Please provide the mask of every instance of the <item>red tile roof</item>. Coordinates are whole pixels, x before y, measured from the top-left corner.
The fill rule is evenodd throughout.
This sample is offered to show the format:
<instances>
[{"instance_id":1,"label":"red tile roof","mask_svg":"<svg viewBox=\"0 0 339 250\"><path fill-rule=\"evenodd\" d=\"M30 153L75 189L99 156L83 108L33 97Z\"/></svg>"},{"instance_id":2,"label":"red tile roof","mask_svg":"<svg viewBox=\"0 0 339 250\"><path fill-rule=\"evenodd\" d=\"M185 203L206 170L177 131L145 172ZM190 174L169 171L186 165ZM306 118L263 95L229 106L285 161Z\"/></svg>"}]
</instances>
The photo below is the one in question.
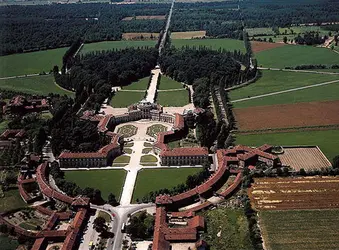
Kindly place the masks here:
<instances>
[{"instance_id":1,"label":"red tile roof","mask_svg":"<svg viewBox=\"0 0 339 250\"><path fill-rule=\"evenodd\" d=\"M173 127L173 129L178 130L179 130L183 129L185 125L184 121L184 117L180 114L176 113L175 115L175 119Z\"/></svg>"},{"instance_id":2,"label":"red tile roof","mask_svg":"<svg viewBox=\"0 0 339 250\"><path fill-rule=\"evenodd\" d=\"M10 138L20 138L24 136L25 134L25 130L21 129L8 129L6 130L0 135L0 139L4 140L8 140Z\"/></svg>"}]
</instances>

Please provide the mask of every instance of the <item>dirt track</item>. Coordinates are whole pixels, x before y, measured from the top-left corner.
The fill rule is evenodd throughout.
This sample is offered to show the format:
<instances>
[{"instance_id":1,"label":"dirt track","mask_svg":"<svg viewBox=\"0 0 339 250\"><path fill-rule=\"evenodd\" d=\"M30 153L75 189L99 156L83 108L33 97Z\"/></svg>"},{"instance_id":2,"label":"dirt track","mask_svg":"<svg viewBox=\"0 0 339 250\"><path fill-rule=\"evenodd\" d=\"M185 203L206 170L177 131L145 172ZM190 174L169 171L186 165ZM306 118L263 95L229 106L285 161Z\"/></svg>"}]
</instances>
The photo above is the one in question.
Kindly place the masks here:
<instances>
[{"instance_id":1,"label":"dirt track","mask_svg":"<svg viewBox=\"0 0 339 250\"><path fill-rule=\"evenodd\" d=\"M234 111L239 130L257 130L271 128L285 128L309 126L330 125L339 124L339 101L328 101L326 102L315 102L291 104L277 105L243 108L234 109Z\"/></svg>"},{"instance_id":2,"label":"dirt track","mask_svg":"<svg viewBox=\"0 0 339 250\"><path fill-rule=\"evenodd\" d=\"M267 50L279 47L285 46L285 44L283 43L272 43L266 42L252 41L251 44L253 53L257 53L258 52Z\"/></svg>"}]
</instances>

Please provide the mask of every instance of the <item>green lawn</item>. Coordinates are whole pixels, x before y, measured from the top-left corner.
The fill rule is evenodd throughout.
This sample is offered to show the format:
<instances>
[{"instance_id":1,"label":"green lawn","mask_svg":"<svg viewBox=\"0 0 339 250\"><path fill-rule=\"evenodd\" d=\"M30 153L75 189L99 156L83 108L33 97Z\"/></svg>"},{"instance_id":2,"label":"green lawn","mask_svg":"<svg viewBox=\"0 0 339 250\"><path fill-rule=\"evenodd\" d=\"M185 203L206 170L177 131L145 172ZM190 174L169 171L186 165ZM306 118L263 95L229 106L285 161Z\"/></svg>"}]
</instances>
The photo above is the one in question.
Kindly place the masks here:
<instances>
[{"instance_id":1,"label":"green lawn","mask_svg":"<svg viewBox=\"0 0 339 250\"><path fill-rule=\"evenodd\" d=\"M29 93L27 94L48 95L49 93L53 93L63 95L74 96L74 93L70 91L64 90L54 83L54 77L51 75L41 75L43 76L38 76L22 78L16 78L10 79L0 80L0 89L15 91Z\"/></svg>"},{"instance_id":2,"label":"green lawn","mask_svg":"<svg viewBox=\"0 0 339 250\"><path fill-rule=\"evenodd\" d=\"M124 163L128 164L130 161L130 156L126 155L123 155L116 157L113 162L114 164L117 163Z\"/></svg>"},{"instance_id":3,"label":"green lawn","mask_svg":"<svg viewBox=\"0 0 339 250\"><path fill-rule=\"evenodd\" d=\"M1 249L4 250L13 250L17 249L17 248L19 245L18 241L14 239L12 239L9 237L4 235L0 235L0 241Z\"/></svg>"},{"instance_id":4,"label":"green lawn","mask_svg":"<svg viewBox=\"0 0 339 250\"><path fill-rule=\"evenodd\" d=\"M95 188L101 190L102 195L103 199L107 200L109 193L113 193L116 197L119 202L121 196L122 190L125 180L126 174L126 170L92 170L84 171L65 171L65 179L69 181L73 181L82 188L89 187Z\"/></svg>"},{"instance_id":5,"label":"green lawn","mask_svg":"<svg viewBox=\"0 0 339 250\"><path fill-rule=\"evenodd\" d=\"M48 72L53 69L54 66L58 64L59 68L62 64L62 58L67 48L61 48L57 49L26 53L9 55L5 56L0 56L0 77L9 76L16 76L20 75L40 73L44 71Z\"/></svg>"},{"instance_id":6,"label":"green lawn","mask_svg":"<svg viewBox=\"0 0 339 250\"><path fill-rule=\"evenodd\" d=\"M129 41L123 40L125 41L107 41L94 43L86 44L83 47L81 51L82 54L93 51L98 51L116 49L124 49L128 47L136 47L134 48L141 47L139 48L146 47L155 47L156 43L156 41L149 40L145 41Z\"/></svg>"},{"instance_id":7,"label":"green lawn","mask_svg":"<svg viewBox=\"0 0 339 250\"><path fill-rule=\"evenodd\" d=\"M339 80L339 75L326 75L313 73L293 72L280 71L262 70L261 72L262 76L255 82L245 87L234 90L230 92L230 99L235 100L245 98L249 96L253 96L265 94L273 92L285 90L298 87L306 86L329 81L335 80Z\"/></svg>"},{"instance_id":8,"label":"green lawn","mask_svg":"<svg viewBox=\"0 0 339 250\"><path fill-rule=\"evenodd\" d=\"M140 162L145 163L152 163L152 162L154 163L158 161L158 160L155 156L151 155L143 155L142 157L141 155Z\"/></svg>"},{"instance_id":9,"label":"green lawn","mask_svg":"<svg viewBox=\"0 0 339 250\"><path fill-rule=\"evenodd\" d=\"M10 120L2 120L4 121L0 122L0 134L2 134L7 128L9 121Z\"/></svg>"},{"instance_id":10,"label":"green lawn","mask_svg":"<svg viewBox=\"0 0 339 250\"><path fill-rule=\"evenodd\" d=\"M143 150L142 148L142 153L145 154L147 154L151 152L152 150L152 148L144 148Z\"/></svg>"},{"instance_id":11,"label":"green lawn","mask_svg":"<svg viewBox=\"0 0 339 250\"><path fill-rule=\"evenodd\" d=\"M243 52L245 52L244 42L240 40L230 39L177 39L171 41L171 44L178 48L180 48L184 46L196 47L205 46L215 50L221 49L225 49L230 51L239 50Z\"/></svg>"},{"instance_id":12,"label":"green lawn","mask_svg":"<svg viewBox=\"0 0 339 250\"><path fill-rule=\"evenodd\" d=\"M163 75L161 75L161 77L160 84L158 89L161 90L174 89L178 89L183 88L183 84L180 83L170 78Z\"/></svg>"},{"instance_id":13,"label":"green lawn","mask_svg":"<svg viewBox=\"0 0 339 250\"><path fill-rule=\"evenodd\" d=\"M333 250L337 250L339 245L339 234L338 230L339 216L339 209L327 210L323 209L321 210L282 211L268 211L260 212L260 219L261 231L264 238L265 244L267 250L316 250L320 249Z\"/></svg>"},{"instance_id":14,"label":"green lawn","mask_svg":"<svg viewBox=\"0 0 339 250\"><path fill-rule=\"evenodd\" d=\"M259 66L277 68L284 68L287 66L295 66L305 64L326 64L328 65L337 64L339 60L339 55L329 49L323 48L318 48L310 46L292 45L288 45L276 48L259 52L255 55Z\"/></svg>"},{"instance_id":15,"label":"green lawn","mask_svg":"<svg viewBox=\"0 0 339 250\"><path fill-rule=\"evenodd\" d=\"M140 101L144 98L145 94L144 92L123 92L119 91L121 92L117 92L113 97L110 103L111 106L116 108L120 108L129 106L130 105L136 103Z\"/></svg>"},{"instance_id":16,"label":"green lawn","mask_svg":"<svg viewBox=\"0 0 339 250\"><path fill-rule=\"evenodd\" d=\"M248 135L236 134L236 144L242 144L252 146L259 146L264 144L281 145L285 146L294 145L318 145L319 147L329 160L332 161L335 156L339 154L338 147L339 149L339 130L326 130L322 131L309 131L291 132L277 133L255 134Z\"/></svg>"},{"instance_id":17,"label":"green lawn","mask_svg":"<svg viewBox=\"0 0 339 250\"><path fill-rule=\"evenodd\" d=\"M131 154L132 153L132 149L128 148L124 148L124 152L128 154Z\"/></svg>"},{"instance_id":18,"label":"green lawn","mask_svg":"<svg viewBox=\"0 0 339 250\"><path fill-rule=\"evenodd\" d=\"M183 90L168 91L158 92L157 98L157 102L163 106L181 107L186 105L189 104L189 94L187 90L185 89L181 89Z\"/></svg>"},{"instance_id":19,"label":"green lawn","mask_svg":"<svg viewBox=\"0 0 339 250\"><path fill-rule=\"evenodd\" d=\"M157 169L142 169L138 174L132 200L134 203L138 197L140 200L147 194L151 191L155 191L164 188L171 188L178 185L178 184L185 183L188 175L192 175L200 171L202 168L161 168Z\"/></svg>"},{"instance_id":20,"label":"green lawn","mask_svg":"<svg viewBox=\"0 0 339 250\"><path fill-rule=\"evenodd\" d=\"M134 82L131 84L127 86L123 86L122 89L125 90L146 90L148 88L149 78L150 77L145 77L136 82Z\"/></svg>"},{"instance_id":21,"label":"green lawn","mask_svg":"<svg viewBox=\"0 0 339 250\"><path fill-rule=\"evenodd\" d=\"M339 82L331 84L302 90L301 90L270 96L265 97L252 100L245 101L234 103L234 107L239 108L258 106L272 105L281 104L288 104L304 102L323 101L330 101L339 100Z\"/></svg>"},{"instance_id":22,"label":"green lawn","mask_svg":"<svg viewBox=\"0 0 339 250\"><path fill-rule=\"evenodd\" d=\"M26 207L27 205L23 200L21 197L18 189L12 189L8 191L6 191L4 192L5 196L2 198L0 198L0 211L3 212L15 209L20 208Z\"/></svg>"},{"instance_id":23,"label":"green lawn","mask_svg":"<svg viewBox=\"0 0 339 250\"><path fill-rule=\"evenodd\" d=\"M211 250L249 250L253 249L249 235L248 222L243 210L237 209L217 208L219 209L209 210L203 213L207 229L205 233L202 235L202 239L208 242ZM218 233L221 233L220 237L218 237Z\"/></svg>"}]
</instances>

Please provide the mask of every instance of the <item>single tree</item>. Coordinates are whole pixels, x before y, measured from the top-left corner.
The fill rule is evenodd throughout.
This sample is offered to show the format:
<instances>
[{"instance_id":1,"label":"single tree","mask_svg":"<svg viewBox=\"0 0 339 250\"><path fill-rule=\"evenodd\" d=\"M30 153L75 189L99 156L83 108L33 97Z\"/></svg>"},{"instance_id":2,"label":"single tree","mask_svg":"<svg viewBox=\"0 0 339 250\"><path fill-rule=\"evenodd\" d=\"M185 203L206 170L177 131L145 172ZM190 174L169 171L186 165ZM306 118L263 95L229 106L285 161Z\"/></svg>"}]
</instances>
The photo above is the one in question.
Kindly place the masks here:
<instances>
[{"instance_id":1,"label":"single tree","mask_svg":"<svg viewBox=\"0 0 339 250\"><path fill-rule=\"evenodd\" d=\"M107 230L106 220L102 217L98 216L100 217L95 218L94 222L93 223L93 228L99 233L101 233Z\"/></svg>"}]
</instances>

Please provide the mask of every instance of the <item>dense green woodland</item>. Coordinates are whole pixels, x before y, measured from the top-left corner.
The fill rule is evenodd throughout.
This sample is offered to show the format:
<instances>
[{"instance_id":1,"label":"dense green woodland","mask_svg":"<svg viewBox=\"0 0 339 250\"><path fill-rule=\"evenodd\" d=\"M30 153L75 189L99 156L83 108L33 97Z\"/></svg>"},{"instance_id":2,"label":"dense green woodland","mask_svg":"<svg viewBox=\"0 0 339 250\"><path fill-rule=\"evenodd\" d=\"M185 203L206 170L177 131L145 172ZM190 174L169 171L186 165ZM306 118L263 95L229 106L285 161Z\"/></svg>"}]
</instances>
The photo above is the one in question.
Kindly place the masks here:
<instances>
[{"instance_id":1,"label":"dense green woodland","mask_svg":"<svg viewBox=\"0 0 339 250\"><path fill-rule=\"evenodd\" d=\"M169 10L169 4L163 4L160 5L154 4L112 5L106 4L68 4L64 5L44 5L22 6L4 6L0 7L0 42L2 45L0 49L0 55L3 55L28 51L69 46L80 37L86 42L93 42L109 40L120 40L123 32L160 32L163 28L164 24L164 20L142 20L122 21L123 17L142 15L166 15Z\"/></svg>"}]
</instances>

